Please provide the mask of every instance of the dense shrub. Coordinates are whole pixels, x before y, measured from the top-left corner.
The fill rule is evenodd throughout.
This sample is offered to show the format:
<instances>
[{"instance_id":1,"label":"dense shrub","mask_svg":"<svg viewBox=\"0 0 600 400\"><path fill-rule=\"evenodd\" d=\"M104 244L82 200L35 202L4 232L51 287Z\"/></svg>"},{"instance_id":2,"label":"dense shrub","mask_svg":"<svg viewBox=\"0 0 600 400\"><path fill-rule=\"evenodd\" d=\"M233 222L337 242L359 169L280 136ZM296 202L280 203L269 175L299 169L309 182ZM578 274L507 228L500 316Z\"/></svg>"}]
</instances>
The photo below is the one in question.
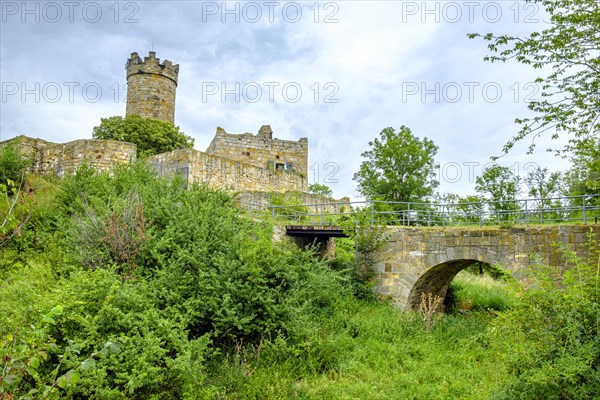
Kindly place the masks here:
<instances>
[{"instance_id":1,"label":"dense shrub","mask_svg":"<svg viewBox=\"0 0 600 400\"><path fill-rule=\"evenodd\" d=\"M20 182L23 180L26 169L31 164L30 160L24 158L21 154L15 147L15 146L9 143L0 147L0 184L6 184L8 180L15 182Z\"/></svg>"},{"instance_id":2,"label":"dense shrub","mask_svg":"<svg viewBox=\"0 0 600 400\"><path fill-rule=\"evenodd\" d=\"M572 268L563 273L560 269L547 267L537 264L532 272L537 284L523 293L521 302L511 310L505 313L491 325L488 336L492 349L502 355L512 377L496 398L500 399L593 399L600 393L600 265L598 256L589 260L581 260L570 250L563 248Z\"/></svg>"},{"instance_id":3,"label":"dense shrub","mask_svg":"<svg viewBox=\"0 0 600 400\"><path fill-rule=\"evenodd\" d=\"M228 194L197 185L185 189L182 181L158 178L144 164L115 168L110 176L85 167L59 183L57 194L49 200L55 212L38 217L43 229L36 228L34 240L26 234L18 241L43 241L43 245L25 246L29 259L45 259L36 267L50 284L46 290L27 289L37 275L32 272L29 283L19 291L15 285L7 285L0 309L11 310L11 304L23 296L32 300L22 317L9 311L0 319L4 334L11 334L15 341L25 340L31 333L28 328L59 304L62 313L44 331L44 343L52 343L52 349L38 367L40 375L60 377L72 370L81 375L76 384L71 381L53 389L52 396L63 398L117 399L121 398L166 399L195 398L202 392L208 397L214 388L202 384L209 360L232 351L241 343L248 346L280 338L291 343L300 342L313 335L314 322L331 314L333 305L345 292L343 274L330 269L310 252L303 252L287 244L273 243L271 226L253 221L237 208ZM7 257L13 257L12 267L3 272L8 281L23 276L22 270L31 266L16 267L16 258L25 258L23 252L6 252ZM94 358L94 367L79 372L85 361L105 347L106 343L118 343L119 351ZM24 368L19 385L13 393L23 394L37 385L38 380Z\"/></svg>"}]
</instances>

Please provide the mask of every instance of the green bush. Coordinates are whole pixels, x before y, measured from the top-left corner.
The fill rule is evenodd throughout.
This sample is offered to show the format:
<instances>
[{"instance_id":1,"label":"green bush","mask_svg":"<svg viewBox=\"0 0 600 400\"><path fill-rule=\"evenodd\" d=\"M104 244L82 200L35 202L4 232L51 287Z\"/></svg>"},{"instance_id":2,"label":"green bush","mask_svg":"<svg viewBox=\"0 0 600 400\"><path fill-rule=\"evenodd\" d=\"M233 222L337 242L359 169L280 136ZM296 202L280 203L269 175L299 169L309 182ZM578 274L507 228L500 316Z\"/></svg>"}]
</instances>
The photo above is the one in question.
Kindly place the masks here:
<instances>
[{"instance_id":1,"label":"green bush","mask_svg":"<svg viewBox=\"0 0 600 400\"><path fill-rule=\"evenodd\" d=\"M8 180L15 182L22 182L27 168L31 163L31 161L23 157L19 151L11 143L0 146L0 184L6 184Z\"/></svg>"},{"instance_id":2,"label":"green bush","mask_svg":"<svg viewBox=\"0 0 600 400\"><path fill-rule=\"evenodd\" d=\"M7 279L0 288L1 334L26 338L32 335L30 327L56 304L61 304L62 312L43 333L53 349L38 367L41 375L59 378L72 370L80 374L77 384L54 387L52 397L116 399L122 398L169 399L211 397L215 387L203 383L209 365L220 353L229 354L240 342L249 346L279 340L301 343L314 336L315 323L332 315L336 302L346 294L344 274L330 268L310 252L302 252L290 244L272 243L272 226L251 220L238 210L228 194L197 185L184 189L183 181L158 178L145 164L117 167L110 175L85 167L58 183L57 195L48 199L53 212L39 214L35 226L28 227L6 255L4 275ZM87 359L107 343L119 343L119 351L94 358L94 368L80 369ZM37 380L22 379L11 392L22 394L38 387ZM18 264L17 259L39 260L27 274L28 264Z\"/></svg>"},{"instance_id":3,"label":"green bush","mask_svg":"<svg viewBox=\"0 0 600 400\"><path fill-rule=\"evenodd\" d=\"M508 367L511 378L495 398L502 399L591 399L596 397L600 391L600 261L597 255L589 261L578 259L574 252L563 248L572 268L564 273L559 269L536 264L532 272L537 285L524 292L518 305L502 315L491 324L488 335L491 350L503 355L503 361Z\"/></svg>"}]
</instances>

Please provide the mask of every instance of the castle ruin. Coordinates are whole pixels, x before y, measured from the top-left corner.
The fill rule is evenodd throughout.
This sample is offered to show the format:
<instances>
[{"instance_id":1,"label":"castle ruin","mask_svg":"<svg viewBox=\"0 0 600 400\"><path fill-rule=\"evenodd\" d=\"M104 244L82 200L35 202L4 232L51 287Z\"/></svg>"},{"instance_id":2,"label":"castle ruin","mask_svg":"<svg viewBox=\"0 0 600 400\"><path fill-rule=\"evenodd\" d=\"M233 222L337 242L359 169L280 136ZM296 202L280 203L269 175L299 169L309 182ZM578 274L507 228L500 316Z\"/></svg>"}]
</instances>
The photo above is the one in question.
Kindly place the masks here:
<instances>
[{"instance_id":1,"label":"castle ruin","mask_svg":"<svg viewBox=\"0 0 600 400\"><path fill-rule=\"evenodd\" d=\"M149 157L148 161L160 175L180 175L189 183L198 182L207 183L210 187L244 193L246 198L252 193L285 192L308 192L308 141L306 137L295 141L273 138L273 131L269 125L263 125L256 134L250 133L232 134L219 127L206 152L190 149L181 149ZM22 136L1 143L14 143L26 157L32 160L29 172L43 174L51 173L60 176L73 172L85 162L100 170L107 170L119 163L129 163L135 161L136 145L129 143L106 140L84 139L62 144L58 144ZM135 51L126 62L127 96L126 115L135 115L174 123L176 90L178 83L179 66L168 60L160 61L155 52L149 52L149 56L142 59Z\"/></svg>"}]
</instances>

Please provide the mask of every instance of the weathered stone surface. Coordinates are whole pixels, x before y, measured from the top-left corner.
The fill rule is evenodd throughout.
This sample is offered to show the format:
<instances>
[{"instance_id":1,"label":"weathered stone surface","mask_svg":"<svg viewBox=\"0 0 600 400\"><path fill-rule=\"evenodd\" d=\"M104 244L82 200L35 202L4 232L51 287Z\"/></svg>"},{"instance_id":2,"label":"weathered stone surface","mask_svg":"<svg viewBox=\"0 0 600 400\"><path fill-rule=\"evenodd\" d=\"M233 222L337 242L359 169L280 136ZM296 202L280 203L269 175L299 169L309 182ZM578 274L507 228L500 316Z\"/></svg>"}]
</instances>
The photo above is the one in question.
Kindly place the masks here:
<instances>
[{"instance_id":1,"label":"weathered stone surface","mask_svg":"<svg viewBox=\"0 0 600 400\"><path fill-rule=\"evenodd\" d=\"M307 188L306 178L294 171L280 170L274 171L237 161L191 149L182 149L149 157L148 162L162 175L171 176L177 174L181 175L188 183L207 183L211 188L237 191L272 191L279 192L294 191L305 192Z\"/></svg>"},{"instance_id":2,"label":"weathered stone surface","mask_svg":"<svg viewBox=\"0 0 600 400\"><path fill-rule=\"evenodd\" d=\"M156 119L174 123L175 99L179 68L179 65L173 65L171 61L165 59L162 64L153 51L143 61L135 51L126 62L127 94L126 115L136 114L146 118Z\"/></svg>"},{"instance_id":3,"label":"weathered stone surface","mask_svg":"<svg viewBox=\"0 0 600 400\"><path fill-rule=\"evenodd\" d=\"M11 143L27 158L32 161L28 173L53 174L61 177L67 174L72 174L85 162L99 171L107 171L118 164L129 163L136 160L136 145L129 143L110 140L89 140L83 139L60 144L50 142L25 136L19 136L0 143L1 146Z\"/></svg>"},{"instance_id":4,"label":"weathered stone surface","mask_svg":"<svg viewBox=\"0 0 600 400\"><path fill-rule=\"evenodd\" d=\"M302 192L287 192L282 195L287 204L299 204L306 205L307 212L315 214L324 213L324 214L341 213L349 213L351 209L350 206L350 199L347 197L337 200L320 195ZM240 206L244 208L254 205L267 205L271 204L272 193L268 192L252 191L242 191L236 197Z\"/></svg>"},{"instance_id":5,"label":"weathered stone surface","mask_svg":"<svg viewBox=\"0 0 600 400\"><path fill-rule=\"evenodd\" d=\"M236 134L230 134L221 128L217 128L215 136L207 149L206 153L253 165L260 168L274 170L293 170L307 178L308 174L308 142L307 138L301 138L297 141L282 140L277 138L273 139L271 127L267 125L261 127L257 136L250 133Z\"/></svg>"},{"instance_id":6,"label":"weathered stone surface","mask_svg":"<svg viewBox=\"0 0 600 400\"><path fill-rule=\"evenodd\" d=\"M207 183L211 188L242 192L240 196L247 201L261 202L270 197L269 192L295 192L303 203L320 203L310 212L322 212L343 211L343 206L335 200L307 193L307 178L293 170L274 170L190 149L182 149L150 157L148 161L161 175L181 175L189 183L198 182ZM11 143L27 158L33 161L28 172L44 174L52 173L59 176L73 173L85 162L99 171L108 171L116 165L136 161L136 145L120 141L84 139L59 144L24 136L20 136L0 143L0 146ZM349 202L346 197L342 202Z\"/></svg>"},{"instance_id":7,"label":"weathered stone surface","mask_svg":"<svg viewBox=\"0 0 600 400\"><path fill-rule=\"evenodd\" d=\"M600 237L600 225L564 225L559 226L539 226L506 230L495 228L419 228L387 227L388 239L385 245L374 253L375 292L390 299L401 309L418 309L423 291L444 298L449 283L460 270L477 261L489 264L498 264L520 281L527 282L528 268L533 262L532 254L537 254L543 263L565 269L570 267L554 243L566 243L584 259L593 255L589 254L589 235L591 231L597 241Z\"/></svg>"},{"instance_id":8,"label":"weathered stone surface","mask_svg":"<svg viewBox=\"0 0 600 400\"><path fill-rule=\"evenodd\" d=\"M162 175L180 174L188 183L203 182L214 188L231 190L239 192L297 192L304 193L308 192L307 175L307 166L308 144L306 138L301 138L298 142L274 139L269 125L262 126L257 135L247 134L229 134L221 128L217 128L217 132L206 152L190 149L178 150L154 156L149 159L150 164Z\"/></svg>"}]
</instances>

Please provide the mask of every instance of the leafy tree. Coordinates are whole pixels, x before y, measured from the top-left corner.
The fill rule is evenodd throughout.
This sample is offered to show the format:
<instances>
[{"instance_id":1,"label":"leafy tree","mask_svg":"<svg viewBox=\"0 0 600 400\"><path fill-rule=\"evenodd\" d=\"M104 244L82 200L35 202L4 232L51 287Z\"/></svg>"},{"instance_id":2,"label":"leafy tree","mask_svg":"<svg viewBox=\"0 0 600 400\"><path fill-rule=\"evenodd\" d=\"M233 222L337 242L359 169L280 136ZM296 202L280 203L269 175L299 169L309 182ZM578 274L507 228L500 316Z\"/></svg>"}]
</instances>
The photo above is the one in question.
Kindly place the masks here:
<instances>
[{"instance_id":1,"label":"leafy tree","mask_svg":"<svg viewBox=\"0 0 600 400\"><path fill-rule=\"evenodd\" d=\"M482 175L476 178L476 191L488 196L487 198L493 211L502 212L509 212L519 208L517 203L511 200L515 200L520 191L520 177L514 175L512 171L507 167L495 165L486 169ZM507 214L504 219L507 219Z\"/></svg>"},{"instance_id":2,"label":"leafy tree","mask_svg":"<svg viewBox=\"0 0 600 400\"><path fill-rule=\"evenodd\" d=\"M483 203L484 199L479 196L475 195L468 195L466 196L460 196L458 200L457 209L463 216L465 222L471 222L479 219L483 211Z\"/></svg>"},{"instance_id":3,"label":"leafy tree","mask_svg":"<svg viewBox=\"0 0 600 400\"><path fill-rule=\"evenodd\" d=\"M508 35L480 34L468 34L470 38L480 37L489 42L488 47L492 54L483 59L490 62L513 60L550 73L545 77L538 77L535 81L541 84L541 100L531 100L527 107L538 115L532 118L519 118L515 121L522 126L520 130L503 148L503 152L508 152L516 142L529 136L534 139L547 131L552 131L551 138L556 140L561 132L570 134L570 143L565 149L571 149L594 133L600 131L600 122L598 114L600 107L600 11L597 0L528 0L544 7L550 18L550 27L523 38ZM528 152L533 151L535 144L533 140Z\"/></svg>"},{"instance_id":4,"label":"leafy tree","mask_svg":"<svg viewBox=\"0 0 600 400\"><path fill-rule=\"evenodd\" d=\"M584 144L580 145L573 158L573 167L567 174L567 180L569 187L569 192L571 195L600 194L600 140L597 139L588 141Z\"/></svg>"},{"instance_id":5,"label":"leafy tree","mask_svg":"<svg viewBox=\"0 0 600 400\"><path fill-rule=\"evenodd\" d=\"M454 193L446 193L442 194L438 193L434 197L434 202L445 207L443 208L444 216L444 223L454 223L458 224L465 223L470 223L478 221L483 209L484 203L484 199L476 195L461 196ZM442 222L438 215L438 223Z\"/></svg>"},{"instance_id":6,"label":"leafy tree","mask_svg":"<svg viewBox=\"0 0 600 400\"><path fill-rule=\"evenodd\" d=\"M559 172L551 172L546 168L542 168L538 166L535 170L528 172L524 179L524 182L528 189L528 194L533 197L538 198L535 205L539 209L545 209L552 208L559 209L561 206L561 201L558 199L551 199L560 196L563 192L563 175Z\"/></svg>"},{"instance_id":7,"label":"leafy tree","mask_svg":"<svg viewBox=\"0 0 600 400\"><path fill-rule=\"evenodd\" d=\"M528 204L528 208L537 210L536 214L539 215L540 221L547 219L559 221L566 217L563 206L567 203L562 199L556 198L564 193L564 176L559 172L551 172L546 168L542 168L538 166L536 169L528 172L524 179L525 186L527 187L529 196L539 199L534 202Z\"/></svg>"},{"instance_id":8,"label":"leafy tree","mask_svg":"<svg viewBox=\"0 0 600 400\"><path fill-rule=\"evenodd\" d=\"M535 170L529 172L524 179L524 182L528 189L528 194L531 196L542 199L546 199L552 197L559 196L561 192L562 177L560 172L551 172L546 168L542 168L538 166Z\"/></svg>"},{"instance_id":9,"label":"leafy tree","mask_svg":"<svg viewBox=\"0 0 600 400\"><path fill-rule=\"evenodd\" d=\"M600 140L596 139L581 143L574 155L573 160L573 167L566 174L565 180L569 195L574 196L588 196L600 194ZM586 197L586 206L600 206L600 196ZM570 198L570 202L573 206L580 207L583 205L583 197ZM589 218L593 216L598 216L598 210L593 215L587 214Z\"/></svg>"},{"instance_id":10,"label":"leafy tree","mask_svg":"<svg viewBox=\"0 0 600 400\"><path fill-rule=\"evenodd\" d=\"M193 147L194 139L180 131L179 128L168 122L145 118L138 115L129 115L124 118L120 116L115 116L107 118L101 118L101 124L93 128L93 137L96 139L107 139L123 141L133 143L137 145L137 152L138 156L147 156L184 148L189 148Z\"/></svg>"},{"instance_id":11,"label":"leafy tree","mask_svg":"<svg viewBox=\"0 0 600 400\"><path fill-rule=\"evenodd\" d=\"M308 188L310 194L311 193L316 194L328 197L332 195L332 191L328 186L324 184L320 184L317 182L310 184Z\"/></svg>"},{"instance_id":12,"label":"leafy tree","mask_svg":"<svg viewBox=\"0 0 600 400\"><path fill-rule=\"evenodd\" d=\"M413 202L424 201L433 194L433 190L438 186L439 182L435 180L435 166L434 158L438 149L431 140L426 138L420 139L412 134L411 130L405 126L401 126L398 132L389 127L382 130L379 138L369 142L370 149L360 155L366 159L361 163L359 172L355 174L353 179L358 182L358 191L370 200L377 200L401 202Z\"/></svg>"}]
</instances>

